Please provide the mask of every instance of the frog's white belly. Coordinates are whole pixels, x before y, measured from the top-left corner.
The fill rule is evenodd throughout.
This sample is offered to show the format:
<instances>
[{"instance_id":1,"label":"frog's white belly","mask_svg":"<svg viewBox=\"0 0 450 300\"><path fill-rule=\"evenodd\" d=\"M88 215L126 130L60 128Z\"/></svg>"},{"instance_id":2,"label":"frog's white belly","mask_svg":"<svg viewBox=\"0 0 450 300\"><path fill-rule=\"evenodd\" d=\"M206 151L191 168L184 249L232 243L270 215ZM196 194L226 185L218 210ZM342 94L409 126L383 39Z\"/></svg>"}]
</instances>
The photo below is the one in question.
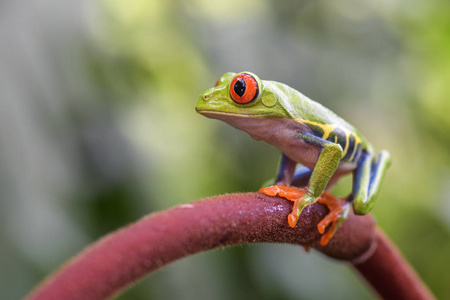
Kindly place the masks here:
<instances>
[{"instance_id":1,"label":"frog's white belly","mask_svg":"<svg viewBox=\"0 0 450 300\"><path fill-rule=\"evenodd\" d=\"M249 135L256 139L261 139L279 149L291 159L311 169L314 169L322 148L322 147L311 144L298 137L300 132L306 132L311 133L310 129L304 125L289 120L281 121L273 118L274 122L270 125L272 129L269 133L262 136L257 134L260 132L257 132ZM335 176L340 176L346 173L350 172L356 168L356 163L341 162L334 175Z\"/></svg>"},{"instance_id":2,"label":"frog's white belly","mask_svg":"<svg viewBox=\"0 0 450 300\"><path fill-rule=\"evenodd\" d=\"M209 115L205 113L205 115L212 118L219 119L235 127L248 133L254 140L262 140L276 147L293 160L311 169L314 169L319 155L322 148L306 142L297 136L299 133L304 132L312 133L310 129L305 125L289 119L277 118L263 118L253 117L246 115L241 116L222 114L213 114ZM340 176L346 173L350 172L356 168L356 163L341 162L334 176Z\"/></svg>"},{"instance_id":3,"label":"frog's white belly","mask_svg":"<svg viewBox=\"0 0 450 300\"><path fill-rule=\"evenodd\" d=\"M294 139L292 143L286 144L278 145L274 143L270 143L278 148L291 159L307 167L312 170L315 166L322 148L306 143L300 139ZM356 163L350 163L341 161L334 175L335 176L340 176L344 174L348 173L352 171L356 168Z\"/></svg>"}]
</instances>

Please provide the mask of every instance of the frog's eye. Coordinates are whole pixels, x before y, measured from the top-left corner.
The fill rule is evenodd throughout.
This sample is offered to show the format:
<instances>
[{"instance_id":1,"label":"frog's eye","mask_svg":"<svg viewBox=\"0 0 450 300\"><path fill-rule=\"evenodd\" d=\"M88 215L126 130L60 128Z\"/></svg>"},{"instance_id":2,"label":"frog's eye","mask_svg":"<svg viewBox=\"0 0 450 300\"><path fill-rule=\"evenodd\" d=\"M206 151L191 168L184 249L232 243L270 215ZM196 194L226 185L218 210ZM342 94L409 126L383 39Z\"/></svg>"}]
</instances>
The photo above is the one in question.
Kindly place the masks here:
<instances>
[{"instance_id":1,"label":"frog's eye","mask_svg":"<svg viewBox=\"0 0 450 300\"><path fill-rule=\"evenodd\" d=\"M246 104L258 98L259 94L259 85L255 77L247 73L241 73L236 75L232 81L230 85L230 94L232 99L236 102L242 104Z\"/></svg>"}]
</instances>

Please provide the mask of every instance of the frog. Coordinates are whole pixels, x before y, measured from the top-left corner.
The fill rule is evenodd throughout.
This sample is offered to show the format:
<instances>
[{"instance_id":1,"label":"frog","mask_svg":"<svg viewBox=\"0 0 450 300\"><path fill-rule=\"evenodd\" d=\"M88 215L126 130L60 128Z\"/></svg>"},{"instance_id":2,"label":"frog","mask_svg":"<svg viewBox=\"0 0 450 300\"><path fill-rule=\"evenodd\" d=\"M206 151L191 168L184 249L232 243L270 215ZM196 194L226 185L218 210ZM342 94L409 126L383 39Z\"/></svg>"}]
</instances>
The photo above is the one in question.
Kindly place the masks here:
<instances>
[{"instance_id":1,"label":"frog","mask_svg":"<svg viewBox=\"0 0 450 300\"><path fill-rule=\"evenodd\" d=\"M294 202L292 213L288 217L288 223L292 228L296 225L304 208L316 202L327 205L329 213L318 225L319 232L323 235L320 242L324 247L338 229L348 217L352 208L355 215L364 215L370 212L375 203L380 191L381 184L391 163L389 151L383 150L377 155L372 145L355 127L324 106L285 84L276 81L262 80L252 72L245 71L238 73L228 72L221 76L213 87L200 94L195 107L197 112L206 117L219 120L247 133L255 140L265 142L279 149L281 153L276 175L268 187L261 188L260 192L270 196L280 196ZM342 200L327 193L344 175L352 175L353 182L350 194ZM328 226L329 228L325 236L325 230Z\"/></svg>"}]
</instances>

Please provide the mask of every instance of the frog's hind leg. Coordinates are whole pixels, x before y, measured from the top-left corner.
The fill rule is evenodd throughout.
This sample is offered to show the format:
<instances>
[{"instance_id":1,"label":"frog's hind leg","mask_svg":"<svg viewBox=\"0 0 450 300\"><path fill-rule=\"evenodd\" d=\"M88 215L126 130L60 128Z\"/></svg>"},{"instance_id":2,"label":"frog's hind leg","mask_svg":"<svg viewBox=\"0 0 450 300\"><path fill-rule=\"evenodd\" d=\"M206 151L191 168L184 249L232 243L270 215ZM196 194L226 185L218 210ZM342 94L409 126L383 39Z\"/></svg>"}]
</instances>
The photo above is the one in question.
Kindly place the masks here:
<instances>
[{"instance_id":1,"label":"frog's hind leg","mask_svg":"<svg viewBox=\"0 0 450 300\"><path fill-rule=\"evenodd\" d=\"M363 215L369 212L374 205L379 192L381 183L384 177L385 173L391 162L390 155L387 151L382 151L376 160L375 160L373 155L365 153L361 156L357 168L354 172L353 183L353 190L349 200L353 202L354 214Z\"/></svg>"},{"instance_id":2,"label":"frog's hind leg","mask_svg":"<svg viewBox=\"0 0 450 300\"><path fill-rule=\"evenodd\" d=\"M294 173L291 185L294 186L299 187L303 187L307 186L308 183L312 173L312 170L302 165L298 165Z\"/></svg>"}]
</instances>

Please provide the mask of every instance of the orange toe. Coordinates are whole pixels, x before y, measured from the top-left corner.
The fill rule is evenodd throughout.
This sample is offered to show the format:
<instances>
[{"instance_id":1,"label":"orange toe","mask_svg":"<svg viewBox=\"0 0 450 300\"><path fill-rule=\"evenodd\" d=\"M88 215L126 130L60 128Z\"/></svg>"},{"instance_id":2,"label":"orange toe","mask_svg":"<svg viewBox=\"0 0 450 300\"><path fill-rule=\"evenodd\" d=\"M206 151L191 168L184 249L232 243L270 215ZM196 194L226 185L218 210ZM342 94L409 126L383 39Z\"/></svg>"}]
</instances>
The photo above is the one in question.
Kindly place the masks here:
<instances>
[{"instance_id":1,"label":"orange toe","mask_svg":"<svg viewBox=\"0 0 450 300\"><path fill-rule=\"evenodd\" d=\"M278 195L286 199L294 202L292 213L288 217L288 222L292 229L296 225L299 218L298 211L298 207L301 202L302 198L306 193L306 189L288 186L278 185L274 185L274 186L262 188L258 191L270 196L274 196Z\"/></svg>"},{"instance_id":2,"label":"orange toe","mask_svg":"<svg viewBox=\"0 0 450 300\"><path fill-rule=\"evenodd\" d=\"M259 192L261 192L269 196L276 196L280 190L280 189L278 185L272 185L274 186L260 188Z\"/></svg>"},{"instance_id":3,"label":"orange toe","mask_svg":"<svg viewBox=\"0 0 450 300\"><path fill-rule=\"evenodd\" d=\"M341 199L332 195L333 194L325 193L318 199L318 203L325 204L329 208L329 212L317 225L319 233L323 234L321 238L321 245L324 246L327 244L332 237L335 231L338 222L342 214L344 207L349 203L345 199ZM331 223L331 226L328 231L328 232L324 234L326 229Z\"/></svg>"},{"instance_id":4,"label":"orange toe","mask_svg":"<svg viewBox=\"0 0 450 300\"><path fill-rule=\"evenodd\" d=\"M306 192L306 190L307 189L288 186L278 185L274 185L274 186L262 188L258 191L270 196L274 196L279 195L279 196L287 199L287 200L294 201L298 199L303 197Z\"/></svg>"}]
</instances>

